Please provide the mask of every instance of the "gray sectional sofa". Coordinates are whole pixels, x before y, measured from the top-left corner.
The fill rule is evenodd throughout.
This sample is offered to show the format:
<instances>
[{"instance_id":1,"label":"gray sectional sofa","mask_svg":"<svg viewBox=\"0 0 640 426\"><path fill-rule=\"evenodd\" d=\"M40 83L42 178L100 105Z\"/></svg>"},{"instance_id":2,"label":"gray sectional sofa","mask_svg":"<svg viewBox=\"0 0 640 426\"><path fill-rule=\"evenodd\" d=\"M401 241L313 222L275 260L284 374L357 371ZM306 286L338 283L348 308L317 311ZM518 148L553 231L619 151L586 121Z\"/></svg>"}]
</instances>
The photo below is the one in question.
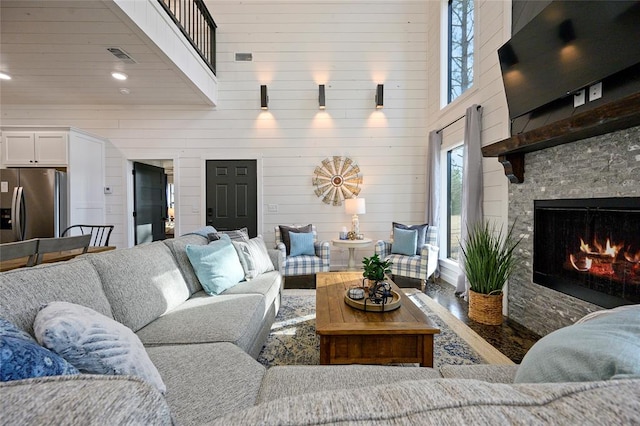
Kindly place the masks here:
<instances>
[{"instance_id":1,"label":"gray sectional sofa","mask_svg":"<svg viewBox=\"0 0 640 426\"><path fill-rule=\"evenodd\" d=\"M168 389L164 395L143 380L133 376L80 375L44 377L0 383L0 425L48 424L101 425L117 424L327 424L336 423L461 424L570 423L575 424L640 423L640 379L547 384L512 384L518 366L450 366L439 369L412 367L356 366L297 366L265 368L255 360L263 346L281 303L282 277L278 271L268 272L213 297L204 293L184 251L187 244L207 244L207 239L195 233L171 240L77 258L71 261L0 273L0 316L32 335L34 320L41 306L51 301L64 301L86 306L125 325L136 333Z\"/></svg>"}]
</instances>

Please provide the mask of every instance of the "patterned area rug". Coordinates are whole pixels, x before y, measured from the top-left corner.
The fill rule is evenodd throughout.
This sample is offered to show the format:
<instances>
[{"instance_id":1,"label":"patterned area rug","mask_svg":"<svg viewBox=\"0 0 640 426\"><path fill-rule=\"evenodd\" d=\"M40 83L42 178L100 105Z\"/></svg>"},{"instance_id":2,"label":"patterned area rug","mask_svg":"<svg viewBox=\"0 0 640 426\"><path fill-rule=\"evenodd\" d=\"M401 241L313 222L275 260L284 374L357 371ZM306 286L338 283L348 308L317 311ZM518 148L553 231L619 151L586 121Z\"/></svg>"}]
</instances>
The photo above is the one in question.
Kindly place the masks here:
<instances>
[{"instance_id":1,"label":"patterned area rug","mask_svg":"<svg viewBox=\"0 0 640 426\"><path fill-rule=\"evenodd\" d=\"M283 294L282 305L267 341L258 358L259 362L266 366L287 365L319 365L319 338L315 332L315 290L285 290ZM421 298L414 294L407 295L442 331L434 336L434 367L445 365L478 364L486 362L468 343L454 332L451 327L426 305Z\"/></svg>"}]
</instances>

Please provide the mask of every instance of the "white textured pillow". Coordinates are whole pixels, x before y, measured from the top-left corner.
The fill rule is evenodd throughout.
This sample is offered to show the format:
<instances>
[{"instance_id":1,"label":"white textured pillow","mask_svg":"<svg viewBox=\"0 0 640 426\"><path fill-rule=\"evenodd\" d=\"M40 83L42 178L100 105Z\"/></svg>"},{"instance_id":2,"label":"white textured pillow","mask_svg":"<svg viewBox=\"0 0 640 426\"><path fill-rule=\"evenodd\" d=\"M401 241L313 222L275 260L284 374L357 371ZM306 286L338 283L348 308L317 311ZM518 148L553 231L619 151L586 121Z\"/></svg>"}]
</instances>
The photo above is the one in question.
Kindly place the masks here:
<instances>
[{"instance_id":1,"label":"white textured pillow","mask_svg":"<svg viewBox=\"0 0 640 426\"><path fill-rule=\"evenodd\" d=\"M138 337L127 327L89 308L72 303L57 301L45 305L37 314L34 324L34 331L36 338L40 344L58 354L83 373L113 375L133 375L141 378L156 387L160 392L165 393L166 387Z\"/></svg>"},{"instance_id":2,"label":"white textured pillow","mask_svg":"<svg viewBox=\"0 0 640 426\"><path fill-rule=\"evenodd\" d=\"M253 259L249 250L247 242L231 241L237 253L245 274L245 280L250 280L256 277L257 275Z\"/></svg>"},{"instance_id":3,"label":"white textured pillow","mask_svg":"<svg viewBox=\"0 0 640 426\"><path fill-rule=\"evenodd\" d=\"M246 243L250 254L253 261L256 274L259 274L271 271L275 269L267 250L266 245L261 234L256 237L251 239Z\"/></svg>"}]
</instances>

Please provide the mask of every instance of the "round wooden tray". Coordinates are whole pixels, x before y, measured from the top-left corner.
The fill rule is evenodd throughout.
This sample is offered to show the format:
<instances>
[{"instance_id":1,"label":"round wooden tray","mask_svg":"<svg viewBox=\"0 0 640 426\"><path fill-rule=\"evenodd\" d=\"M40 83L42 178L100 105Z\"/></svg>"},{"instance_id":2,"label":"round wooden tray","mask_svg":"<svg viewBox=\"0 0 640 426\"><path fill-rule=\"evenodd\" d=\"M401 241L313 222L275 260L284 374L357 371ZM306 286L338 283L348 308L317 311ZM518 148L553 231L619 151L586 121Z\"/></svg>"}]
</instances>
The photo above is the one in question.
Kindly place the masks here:
<instances>
[{"instance_id":1,"label":"round wooden tray","mask_svg":"<svg viewBox=\"0 0 640 426\"><path fill-rule=\"evenodd\" d=\"M346 304L354 308L368 312L386 312L394 310L400 307L402 303L401 295L392 289L391 292L393 297L391 301L382 305L375 304L366 298L360 299L359 300L351 299L348 295L348 289L345 293L344 298ZM365 307L365 301L367 302Z\"/></svg>"}]
</instances>

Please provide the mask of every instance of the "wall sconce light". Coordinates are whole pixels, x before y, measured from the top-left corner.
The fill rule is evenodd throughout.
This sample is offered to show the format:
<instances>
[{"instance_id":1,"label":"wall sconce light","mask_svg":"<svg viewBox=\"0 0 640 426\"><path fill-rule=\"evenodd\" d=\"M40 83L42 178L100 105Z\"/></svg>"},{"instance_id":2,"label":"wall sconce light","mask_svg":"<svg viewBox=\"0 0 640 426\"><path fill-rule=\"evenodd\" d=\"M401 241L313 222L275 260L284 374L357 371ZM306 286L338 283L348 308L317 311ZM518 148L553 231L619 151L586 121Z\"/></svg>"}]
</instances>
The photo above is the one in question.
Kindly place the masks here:
<instances>
[{"instance_id":1,"label":"wall sconce light","mask_svg":"<svg viewBox=\"0 0 640 426\"><path fill-rule=\"evenodd\" d=\"M559 27L559 32L558 34L561 40L566 44L572 41L576 38L575 30L572 21L569 19L562 21Z\"/></svg>"},{"instance_id":2,"label":"wall sconce light","mask_svg":"<svg viewBox=\"0 0 640 426\"><path fill-rule=\"evenodd\" d=\"M260 88L260 95L261 109L266 110L268 109L268 103L267 86L265 85L261 85Z\"/></svg>"},{"instance_id":3,"label":"wall sconce light","mask_svg":"<svg viewBox=\"0 0 640 426\"><path fill-rule=\"evenodd\" d=\"M383 86L382 84L378 84L376 89L376 93L375 98L376 108L379 109L383 108Z\"/></svg>"},{"instance_id":4,"label":"wall sconce light","mask_svg":"<svg viewBox=\"0 0 640 426\"><path fill-rule=\"evenodd\" d=\"M319 103L319 108L320 110L324 110L326 108L325 95L325 86L326 85L323 84L319 85L319 95L318 99Z\"/></svg>"},{"instance_id":5,"label":"wall sconce light","mask_svg":"<svg viewBox=\"0 0 640 426\"><path fill-rule=\"evenodd\" d=\"M500 61L504 68L508 68L515 65L519 62L518 58L511 44L507 42L500 50L499 57L500 57Z\"/></svg>"}]
</instances>

